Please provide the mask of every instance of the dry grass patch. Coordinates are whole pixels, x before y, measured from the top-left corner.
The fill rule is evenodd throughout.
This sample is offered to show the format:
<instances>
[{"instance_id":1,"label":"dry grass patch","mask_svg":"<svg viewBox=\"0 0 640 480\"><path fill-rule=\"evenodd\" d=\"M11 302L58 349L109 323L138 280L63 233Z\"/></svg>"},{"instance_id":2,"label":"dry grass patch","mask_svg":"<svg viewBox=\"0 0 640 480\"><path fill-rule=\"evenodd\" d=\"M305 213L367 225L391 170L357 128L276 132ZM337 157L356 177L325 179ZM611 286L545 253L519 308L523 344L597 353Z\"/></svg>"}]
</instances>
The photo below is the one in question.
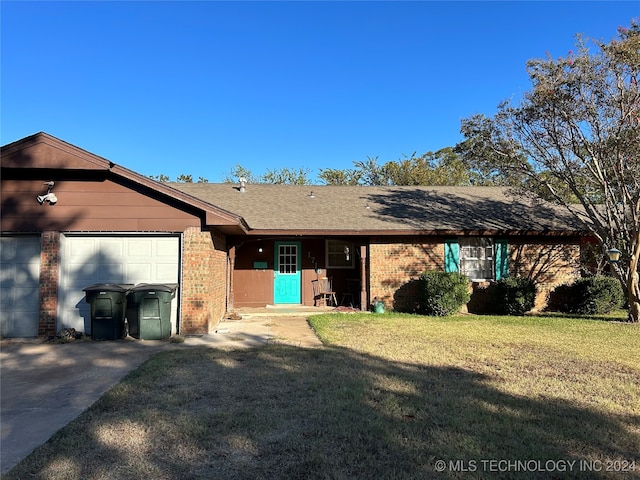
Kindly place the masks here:
<instances>
[{"instance_id":1,"label":"dry grass patch","mask_svg":"<svg viewBox=\"0 0 640 480\"><path fill-rule=\"evenodd\" d=\"M638 327L623 324L549 318L461 317L446 319L390 315L321 315L310 320L327 347L308 349L277 345L231 351L183 347L156 355L9 473L6 478L69 479L133 478L246 479L352 479L497 478L640 478L640 373ZM560 472L488 472L477 462L475 471L457 472L455 466L466 466L484 459L509 460L635 462L635 470L621 473L603 470L586 474L575 465L575 470ZM447 469L440 471L437 460L446 460Z\"/></svg>"}]
</instances>

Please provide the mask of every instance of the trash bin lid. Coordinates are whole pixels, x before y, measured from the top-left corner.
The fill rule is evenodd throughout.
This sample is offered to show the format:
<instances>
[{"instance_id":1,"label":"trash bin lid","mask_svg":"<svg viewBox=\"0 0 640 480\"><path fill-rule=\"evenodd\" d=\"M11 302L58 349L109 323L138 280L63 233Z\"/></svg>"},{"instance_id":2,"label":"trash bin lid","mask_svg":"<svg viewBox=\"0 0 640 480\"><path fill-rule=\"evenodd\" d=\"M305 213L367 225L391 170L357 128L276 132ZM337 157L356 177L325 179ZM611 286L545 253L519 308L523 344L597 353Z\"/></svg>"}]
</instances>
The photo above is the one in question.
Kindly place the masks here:
<instances>
[{"instance_id":1,"label":"trash bin lid","mask_svg":"<svg viewBox=\"0 0 640 480\"><path fill-rule=\"evenodd\" d=\"M131 292L154 291L159 291L163 292L174 293L178 287L178 283L142 283L136 285L128 290Z\"/></svg>"},{"instance_id":2,"label":"trash bin lid","mask_svg":"<svg viewBox=\"0 0 640 480\"><path fill-rule=\"evenodd\" d=\"M123 284L106 283L102 284L95 284L81 289L86 292L104 291L117 292L121 292L123 293L128 291L135 284Z\"/></svg>"}]
</instances>

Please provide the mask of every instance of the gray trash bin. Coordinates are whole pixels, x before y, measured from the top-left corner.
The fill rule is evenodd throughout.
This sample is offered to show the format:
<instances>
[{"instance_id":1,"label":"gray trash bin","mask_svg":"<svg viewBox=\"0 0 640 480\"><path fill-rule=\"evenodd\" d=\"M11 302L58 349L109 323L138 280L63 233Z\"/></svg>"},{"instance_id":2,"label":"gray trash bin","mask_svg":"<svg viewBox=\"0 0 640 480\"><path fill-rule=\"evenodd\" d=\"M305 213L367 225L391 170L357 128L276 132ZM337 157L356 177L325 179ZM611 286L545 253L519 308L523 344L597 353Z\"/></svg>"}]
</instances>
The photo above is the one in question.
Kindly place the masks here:
<instances>
[{"instance_id":1,"label":"gray trash bin","mask_svg":"<svg viewBox=\"0 0 640 480\"><path fill-rule=\"evenodd\" d=\"M127 297L127 317L130 335L135 338L150 340L162 340L171 336L171 305L179 284L169 283L165 284L155 283L143 283L135 286L129 290Z\"/></svg>"},{"instance_id":2,"label":"gray trash bin","mask_svg":"<svg viewBox=\"0 0 640 480\"><path fill-rule=\"evenodd\" d=\"M129 289L134 284L108 284L96 284L83 288L86 300L90 306L91 318L91 337L95 340L110 340L123 339L125 332L126 296Z\"/></svg>"}]
</instances>

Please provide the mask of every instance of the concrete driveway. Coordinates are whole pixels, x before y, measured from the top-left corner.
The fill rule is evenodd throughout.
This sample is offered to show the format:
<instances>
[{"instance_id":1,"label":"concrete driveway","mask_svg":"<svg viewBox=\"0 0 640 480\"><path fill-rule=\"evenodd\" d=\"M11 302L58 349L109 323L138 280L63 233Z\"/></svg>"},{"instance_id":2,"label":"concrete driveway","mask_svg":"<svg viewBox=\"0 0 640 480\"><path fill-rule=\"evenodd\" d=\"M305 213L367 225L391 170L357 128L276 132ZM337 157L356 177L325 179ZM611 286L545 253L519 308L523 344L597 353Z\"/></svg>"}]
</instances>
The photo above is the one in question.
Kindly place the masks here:
<instances>
[{"instance_id":1,"label":"concrete driveway","mask_svg":"<svg viewBox=\"0 0 640 480\"><path fill-rule=\"evenodd\" d=\"M215 333L187 338L184 343L128 339L112 341L79 340L64 344L46 343L35 341L2 341L0 352L0 442L1 451L0 474L6 473L38 446L44 443L57 431L79 415L125 376L154 354L167 349L206 346L214 348L246 348L276 342L307 348L318 347L322 345L303 316L267 316L260 312L256 314L245 314L241 320L220 322Z\"/></svg>"}]
</instances>

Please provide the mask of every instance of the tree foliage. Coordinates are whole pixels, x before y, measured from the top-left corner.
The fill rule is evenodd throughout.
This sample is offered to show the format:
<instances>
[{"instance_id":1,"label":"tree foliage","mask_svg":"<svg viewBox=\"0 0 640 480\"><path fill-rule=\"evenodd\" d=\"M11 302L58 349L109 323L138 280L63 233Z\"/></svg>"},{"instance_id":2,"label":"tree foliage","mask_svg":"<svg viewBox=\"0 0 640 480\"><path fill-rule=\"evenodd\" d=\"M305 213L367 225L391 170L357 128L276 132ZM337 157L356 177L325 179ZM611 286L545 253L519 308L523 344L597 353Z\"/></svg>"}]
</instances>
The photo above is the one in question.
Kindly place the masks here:
<instances>
[{"instance_id":1,"label":"tree foliage","mask_svg":"<svg viewBox=\"0 0 640 480\"><path fill-rule=\"evenodd\" d=\"M190 174L181 174L176 178L176 182L185 183L193 183L193 176ZM162 174L157 175L153 175L148 177L159 182L162 183L172 182L169 176ZM199 176L197 182L198 183L208 183L208 180L206 178Z\"/></svg>"},{"instance_id":2,"label":"tree foliage","mask_svg":"<svg viewBox=\"0 0 640 480\"><path fill-rule=\"evenodd\" d=\"M390 161L380 165L377 157L369 157L364 161L353 161L355 168L342 170L326 169L320 169L319 178L329 185L363 185L368 186L405 185L456 186L463 185L482 184L486 183L482 176L474 169L470 169L459 154L451 146L434 152L428 152L419 156L414 153L396 161Z\"/></svg>"},{"instance_id":3,"label":"tree foliage","mask_svg":"<svg viewBox=\"0 0 640 480\"><path fill-rule=\"evenodd\" d=\"M267 172L259 176L255 175L248 169L238 164L232 168L223 181L226 183L236 183L243 177L248 184L257 184L261 183L268 184L308 185L311 183L309 176L310 170L304 167L298 168L289 168L285 167L280 169L268 169Z\"/></svg>"},{"instance_id":4,"label":"tree foliage","mask_svg":"<svg viewBox=\"0 0 640 480\"><path fill-rule=\"evenodd\" d=\"M500 104L494 118L476 115L462 121L462 132L467 139L456 148L467 162L472 162L489 178L502 178L505 183L522 187L520 194L530 192L564 206L590 230L599 241L603 252L614 246L623 252L622 261L613 267L625 289L630 307L630 320L638 321L640 314L640 288L638 284L638 262L640 255L640 98L638 86L640 66L640 28L635 20L629 28L619 28L618 37L605 44L577 36L576 51L560 58L533 59L526 64L532 87L517 106L507 101Z\"/></svg>"}]
</instances>

